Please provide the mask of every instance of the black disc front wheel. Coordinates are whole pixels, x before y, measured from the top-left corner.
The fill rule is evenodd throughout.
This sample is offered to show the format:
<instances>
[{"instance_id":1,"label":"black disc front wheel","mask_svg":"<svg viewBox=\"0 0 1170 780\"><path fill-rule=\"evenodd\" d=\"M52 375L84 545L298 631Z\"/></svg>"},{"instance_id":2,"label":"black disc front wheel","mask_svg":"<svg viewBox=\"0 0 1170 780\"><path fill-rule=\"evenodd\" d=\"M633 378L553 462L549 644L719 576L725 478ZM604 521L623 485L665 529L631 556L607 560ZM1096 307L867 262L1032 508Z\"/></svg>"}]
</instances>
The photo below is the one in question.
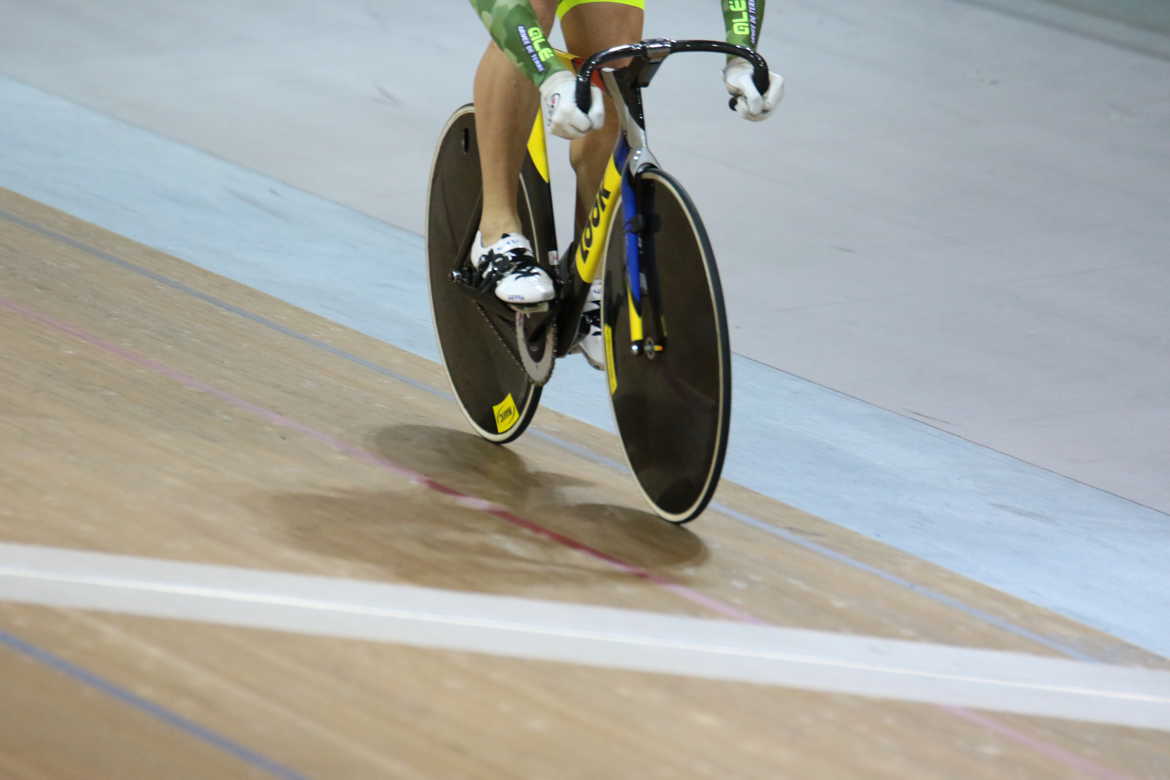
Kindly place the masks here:
<instances>
[{"instance_id":1,"label":"black disc front wheel","mask_svg":"<svg viewBox=\"0 0 1170 780\"><path fill-rule=\"evenodd\" d=\"M614 221L608 242L602 315L606 343L609 386L616 421L627 459L644 494L661 518L677 523L690 521L704 510L718 485L727 444L731 397L730 344L721 287L710 243L695 207L681 186L666 173L652 168L641 173L636 181L643 231L642 274L632 292L626 261L626 236L619 219ZM632 337L640 328L641 338Z\"/></svg>"}]
</instances>

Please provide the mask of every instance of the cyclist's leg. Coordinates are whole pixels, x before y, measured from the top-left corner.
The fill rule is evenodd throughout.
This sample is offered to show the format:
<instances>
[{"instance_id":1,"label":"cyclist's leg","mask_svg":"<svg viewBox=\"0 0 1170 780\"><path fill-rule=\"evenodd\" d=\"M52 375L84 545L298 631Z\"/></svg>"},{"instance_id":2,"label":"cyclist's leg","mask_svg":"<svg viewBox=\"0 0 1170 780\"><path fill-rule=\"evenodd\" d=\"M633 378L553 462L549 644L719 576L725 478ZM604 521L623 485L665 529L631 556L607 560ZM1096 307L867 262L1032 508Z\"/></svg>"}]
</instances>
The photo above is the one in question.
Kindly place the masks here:
<instances>
[{"instance_id":1,"label":"cyclist's leg","mask_svg":"<svg viewBox=\"0 0 1170 780\"><path fill-rule=\"evenodd\" d=\"M488 46L476 73L474 89L477 134L483 183L483 209L480 224L484 246L492 244L504 233L520 233L521 224L516 208L519 171L522 165L527 141L539 104L538 90L530 81L492 41ZM547 35L553 23L556 0L532 0L532 5Z\"/></svg>"},{"instance_id":2,"label":"cyclist's leg","mask_svg":"<svg viewBox=\"0 0 1170 780\"><path fill-rule=\"evenodd\" d=\"M570 3L563 0L560 4L562 8L569 6L562 19L562 28L568 49L576 55L585 56L606 48L636 42L642 39L644 12L637 0L588 0L584 2ZM573 167L577 174L577 218L580 225L602 179L605 167L616 140L619 125L612 101L606 97L606 124L600 129L572 142L570 155ZM624 63L614 62L608 67L618 67Z\"/></svg>"},{"instance_id":3,"label":"cyclist's leg","mask_svg":"<svg viewBox=\"0 0 1170 780\"><path fill-rule=\"evenodd\" d=\"M644 14L641 0L562 0L557 11L562 14L562 27L568 49L580 56L587 56L599 50L641 40ZM583 223L595 193L601 181L619 129L619 124L612 100L606 97L606 122L602 128L572 142L571 149L571 162L577 174L577 227ZM604 369L604 348L600 318L601 286L595 282L582 316L579 349L593 368ZM611 62L608 67L620 67L624 62Z\"/></svg>"}]
</instances>

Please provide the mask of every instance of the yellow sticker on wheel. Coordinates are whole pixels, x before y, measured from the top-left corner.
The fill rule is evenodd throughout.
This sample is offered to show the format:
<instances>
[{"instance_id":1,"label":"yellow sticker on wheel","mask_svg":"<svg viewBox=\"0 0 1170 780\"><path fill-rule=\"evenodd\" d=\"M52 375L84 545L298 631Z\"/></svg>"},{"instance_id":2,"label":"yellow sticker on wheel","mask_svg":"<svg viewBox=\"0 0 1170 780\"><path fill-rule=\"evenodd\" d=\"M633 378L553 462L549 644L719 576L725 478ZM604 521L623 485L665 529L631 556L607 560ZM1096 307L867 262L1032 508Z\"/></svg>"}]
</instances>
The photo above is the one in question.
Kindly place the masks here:
<instances>
[{"instance_id":1,"label":"yellow sticker on wheel","mask_svg":"<svg viewBox=\"0 0 1170 780\"><path fill-rule=\"evenodd\" d=\"M519 413L513 398L510 392L500 403L493 406L494 417L496 422L498 433L505 433L519 421Z\"/></svg>"}]
</instances>

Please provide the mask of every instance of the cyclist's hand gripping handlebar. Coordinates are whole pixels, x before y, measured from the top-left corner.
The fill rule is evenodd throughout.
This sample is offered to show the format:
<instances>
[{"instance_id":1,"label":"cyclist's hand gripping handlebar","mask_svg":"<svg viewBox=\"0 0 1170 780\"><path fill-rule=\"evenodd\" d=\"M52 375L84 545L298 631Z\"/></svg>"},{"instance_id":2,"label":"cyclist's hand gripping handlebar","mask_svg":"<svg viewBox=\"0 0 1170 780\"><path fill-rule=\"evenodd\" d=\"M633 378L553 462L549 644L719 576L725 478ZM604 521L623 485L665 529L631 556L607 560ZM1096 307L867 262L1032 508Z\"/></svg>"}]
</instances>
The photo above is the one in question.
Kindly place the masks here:
<instances>
[{"instance_id":1,"label":"cyclist's hand gripping handlebar","mask_svg":"<svg viewBox=\"0 0 1170 780\"><path fill-rule=\"evenodd\" d=\"M576 84L573 74L567 71L561 71L548 76L539 88L543 113L549 131L558 136L572 140L604 125L604 104L600 90L595 87L591 90L596 95L590 95L590 90L586 91L587 96L596 98L584 104L583 108L579 107L579 102L575 100Z\"/></svg>"},{"instance_id":2,"label":"cyclist's hand gripping handlebar","mask_svg":"<svg viewBox=\"0 0 1170 780\"><path fill-rule=\"evenodd\" d=\"M743 59L732 59L726 65L723 71L725 85L730 96L729 107L744 118L753 121L761 121L768 118L783 97L783 78L779 74L767 72L766 67L762 70Z\"/></svg>"}]
</instances>

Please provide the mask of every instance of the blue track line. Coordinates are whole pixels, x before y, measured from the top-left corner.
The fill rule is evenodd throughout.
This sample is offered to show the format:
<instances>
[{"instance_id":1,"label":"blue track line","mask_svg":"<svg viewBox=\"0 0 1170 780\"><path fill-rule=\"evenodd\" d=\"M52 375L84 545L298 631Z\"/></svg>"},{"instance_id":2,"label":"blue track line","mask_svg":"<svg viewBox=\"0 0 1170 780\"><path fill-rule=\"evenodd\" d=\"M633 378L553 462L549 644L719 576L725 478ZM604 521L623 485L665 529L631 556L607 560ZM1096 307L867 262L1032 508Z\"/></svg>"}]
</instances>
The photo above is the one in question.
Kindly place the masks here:
<instances>
[{"instance_id":1,"label":"blue track line","mask_svg":"<svg viewBox=\"0 0 1170 780\"><path fill-rule=\"evenodd\" d=\"M710 507L737 521L833 561L870 574L942 605L959 610L986 624L1036 643L1071 658L1084 661L1102 660L1054 639L1049 638L954 598L865 563L740 512L714 501ZM43 236L66 244L119 267L145 277L243 318L434 396L454 400L451 394L400 374L370 361L202 292L180 282L33 223L0 209L0 217ZM579 445L562 439L533 427L530 432L572 454L624 474L629 472L627 466Z\"/></svg>"},{"instance_id":2,"label":"blue track line","mask_svg":"<svg viewBox=\"0 0 1170 780\"><path fill-rule=\"evenodd\" d=\"M250 765L282 780L306 780L306 776L237 743L161 706L139 696L87 670L35 646L0 629L0 643L21 654L102 692L241 760Z\"/></svg>"}]
</instances>

